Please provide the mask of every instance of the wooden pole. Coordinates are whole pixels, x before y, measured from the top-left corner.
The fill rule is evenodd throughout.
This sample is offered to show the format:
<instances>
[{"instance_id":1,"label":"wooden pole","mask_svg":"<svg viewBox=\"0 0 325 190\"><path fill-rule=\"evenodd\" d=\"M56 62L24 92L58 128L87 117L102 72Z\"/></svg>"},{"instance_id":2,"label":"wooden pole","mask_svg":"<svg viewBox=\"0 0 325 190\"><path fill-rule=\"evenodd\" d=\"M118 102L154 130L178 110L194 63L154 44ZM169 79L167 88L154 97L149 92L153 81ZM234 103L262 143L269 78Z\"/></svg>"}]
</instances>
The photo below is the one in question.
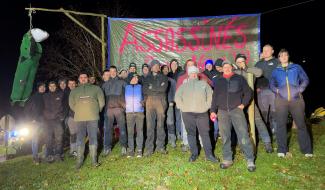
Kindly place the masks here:
<instances>
[{"instance_id":1,"label":"wooden pole","mask_svg":"<svg viewBox=\"0 0 325 190\"><path fill-rule=\"evenodd\" d=\"M104 43L100 43L103 45L101 46L102 52L102 70L103 72L106 68L106 45ZM105 42L105 22L104 17L101 17L101 41L104 42Z\"/></svg>"},{"instance_id":2,"label":"wooden pole","mask_svg":"<svg viewBox=\"0 0 325 190\"><path fill-rule=\"evenodd\" d=\"M107 18L107 15L102 14L90 13L85 12L81 12L66 10L62 8L58 9L51 9L39 8L35 8L29 7L31 8L25 8L25 10L32 11L39 11L54 12L58 12L63 13L74 22L89 33L94 38L101 43L102 55L102 70L105 70L106 66L106 50L105 31L105 18ZM75 14L79 15L90 16L100 17L101 19L101 38L100 38L89 29L85 26L79 21L70 14Z\"/></svg>"},{"instance_id":3,"label":"wooden pole","mask_svg":"<svg viewBox=\"0 0 325 190\"><path fill-rule=\"evenodd\" d=\"M81 12L66 10L62 8L58 9L51 9L39 8L35 8L29 7L31 8L25 8L25 10L38 11L55 12L68 13L80 15L91 16L100 17L104 17L104 18L108 16L103 14L89 13L85 12Z\"/></svg>"},{"instance_id":4,"label":"wooden pole","mask_svg":"<svg viewBox=\"0 0 325 190\"><path fill-rule=\"evenodd\" d=\"M255 105L254 107L255 103L254 98L253 96L253 99L251 103L248 108L248 115L249 119L250 133L253 140L254 145L255 145L254 147L256 147L256 140L255 127ZM247 79L249 87L250 86L254 91L254 77L252 73L247 73L248 75ZM254 94L252 95L254 96Z\"/></svg>"},{"instance_id":5,"label":"wooden pole","mask_svg":"<svg viewBox=\"0 0 325 190\"><path fill-rule=\"evenodd\" d=\"M71 15L68 13L64 12L64 14L68 17L74 22L78 25L85 30L98 41L103 44L103 42L105 47L106 43L101 40L103 39L101 39L89 29L85 26L79 21Z\"/></svg>"}]
</instances>

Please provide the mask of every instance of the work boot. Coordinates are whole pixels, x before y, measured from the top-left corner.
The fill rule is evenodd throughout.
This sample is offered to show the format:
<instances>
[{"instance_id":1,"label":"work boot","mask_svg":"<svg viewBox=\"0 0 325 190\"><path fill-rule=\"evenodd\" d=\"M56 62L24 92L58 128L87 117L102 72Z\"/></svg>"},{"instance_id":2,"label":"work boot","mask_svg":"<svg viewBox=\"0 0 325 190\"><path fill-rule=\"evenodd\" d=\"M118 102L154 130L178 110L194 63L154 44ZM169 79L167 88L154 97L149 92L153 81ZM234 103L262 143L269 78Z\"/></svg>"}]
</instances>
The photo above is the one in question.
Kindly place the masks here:
<instances>
[{"instance_id":1,"label":"work boot","mask_svg":"<svg viewBox=\"0 0 325 190\"><path fill-rule=\"evenodd\" d=\"M77 157L76 161L77 159L76 165L76 169L79 170L83 164L84 158L84 156L85 146L78 146L77 149Z\"/></svg>"},{"instance_id":2,"label":"work boot","mask_svg":"<svg viewBox=\"0 0 325 190\"><path fill-rule=\"evenodd\" d=\"M98 167L100 165L97 160L97 145L89 145L89 152L91 159L93 168L94 167Z\"/></svg>"}]
</instances>

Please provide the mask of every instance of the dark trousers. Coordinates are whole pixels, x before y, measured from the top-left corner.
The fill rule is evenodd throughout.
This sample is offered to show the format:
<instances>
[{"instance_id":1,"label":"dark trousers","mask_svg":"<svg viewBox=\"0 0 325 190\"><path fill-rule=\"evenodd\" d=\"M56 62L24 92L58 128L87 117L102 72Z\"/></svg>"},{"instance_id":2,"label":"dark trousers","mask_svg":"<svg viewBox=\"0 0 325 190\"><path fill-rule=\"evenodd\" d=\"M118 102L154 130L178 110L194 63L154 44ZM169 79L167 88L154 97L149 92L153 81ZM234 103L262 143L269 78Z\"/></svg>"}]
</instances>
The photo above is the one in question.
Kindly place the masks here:
<instances>
[{"instance_id":1,"label":"dark trousers","mask_svg":"<svg viewBox=\"0 0 325 190\"><path fill-rule=\"evenodd\" d=\"M277 97L275 101L276 117L276 121L278 125L277 128L278 126L276 133L278 148L278 152L280 153L284 153L288 152L287 139L287 129L288 113L290 112L297 127L298 131L298 141L300 148L300 149L303 154L312 153L311 140L306 127L304 110L305 108L305 103L303 99L302 98L297 100L290 101Z\"/></svg>"},{"instance_id":2,"label":"dark trousers","mask_svg":"<svg viewBox=\"0 0 325 190\"><path fill-rule=\"evenodd\" d=\"M180 109L176 108L176 105L175 108L175 121L176 135L181 136L182 126L181 113Z\"/></svg>"},{"instance_id":3,"label":"dark trousers","mask_svg":"<svg viewBox=\"0 0 325 190\"><path fill-rule=\"evenodd\" d=\"M57 120L46 120L46 125L47 141L47 156L52 155L61 155L63 152L63 129L61 123L61 121Z\"/></svg>"},{"instance_id":4,"label":"dark trousers","mask_svg":"<svg viewBox=\"0 0 325 190\"><path fill-rule=\"evenodd\" d=\"M113 127L114 119L116 119L120 134L119 139L121 146L126 147L127 147L127 136L125 122L125 114L124 109L120 108L108 108L107 114L108 118L108 136L106 137L105 135L105 138L108 138L107 141L108 143L107 148L110 149L112 148L113 136Z\"/></svg>"},{"instance_id":5,"label":"dark trousers","mask_svg":"<svg viewBox=\"0 0 325 190\"><path fill-rule=\"evenodd\" d=\"M175 123L174 110L174 106L169 106L167 110L167 118L166 122L168 134L172 135L176 135L175 130Z\"/></svg>"},{"instance_id":6,"label":"dark trousers","mask_svg":"<svg viewBox=\"0 0 325 190\"><path fill-rule=\"evenodd\" d=\"M93 145L97 146L98 144L97 140L98 122L99 121L95 120L93 121L78 121L76 122L77 130L77 146L82 147L86 146L85 145L84 140L87 134L88 134L89 141L89 145Z\"/></svg>"},{"instance_id":7,"label":"dark trousers","mask_svg":"<svg viewBox=\"0 0 325 190\"><path fill-rule=\"evenodd\" d=\"M245 116L243 111L239 108L236 108L228 112L228 111L223 110L218 110L219 131L222 138L223 148L223 156L224 160L228 161L232 161L233 153L231 147L231 132L232 126L234 127L238 140L242 150L244 153L247 161L254 161L255 157L254 158L254 153L253 146L249 137L248 130L248 128Z\"/></svg>"},{"instance_id":8,"label":"dark trousers","mask_svg":"<svg viewBox=\"0 0 325 190\"><path fill-rule=\"evenodd\" d=\"M187 133L188 141L190 148L191 153L194 155L198 155L197 136L197 129L201 137L206 156L212 155L212 151L211 140L209 134L209 129L210 131L209 124L209 120L208 113L198 113L186 112L182 112L182 115Z\"/></svg>"},{"instance_id":9,"label":"dark trousers","mask_svg":"<svg viewBox=\"0 0 325 190\"><path fill-rule=\"evenodd\" d=\"M147 151L152 152L153 152L154 148L155 127L157 126L157 143L156 141L157 149L164 149L166 136L164 128L165 115L165 111L167 107L165 98L164 97L156 96L148 96L147 100L146 101L146 110L147 128L147 132L146 147ZM157 121L157 125L156 124L156 119Z\"/></svg>"},{"instance_id":10,"label":"dark trousers","mask_svg":"<svg viewBox=\"0 0 325 190\"><path fill-rule=\"evenodd\" d=\"M144 117L144 113L140 112L135 112L137 113L127 113L126 116L127 125L128 141L128 148L132 151L134 151L134 137L136 134L136 140L137 150L141 150L141 152L143 148L143 144L144 136L143 131ZM136 125L136 132L134 129Z\"/></svg>"}]
</instances>

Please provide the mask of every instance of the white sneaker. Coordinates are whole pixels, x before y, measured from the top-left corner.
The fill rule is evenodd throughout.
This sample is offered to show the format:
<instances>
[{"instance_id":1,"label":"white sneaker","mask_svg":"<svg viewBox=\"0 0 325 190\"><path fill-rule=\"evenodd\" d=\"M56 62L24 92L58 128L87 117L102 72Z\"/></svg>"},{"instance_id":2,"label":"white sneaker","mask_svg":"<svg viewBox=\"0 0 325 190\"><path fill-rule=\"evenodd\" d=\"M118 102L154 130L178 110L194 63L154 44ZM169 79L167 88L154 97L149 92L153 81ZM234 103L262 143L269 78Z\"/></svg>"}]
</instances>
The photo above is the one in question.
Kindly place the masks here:
<instances>
[{"instance_id":1,"label":"white sneaker","mask_svg":"<svg viewBox=\"0 0 325 190\"><path fill-rule=\"evenodd\" d=\"M280 158L284 158L285 157L285 153L277 153L277 156Z\"/></svg>"},{"instance_id":2,"label":"white sneaker","mask_svg":"<svg viewBox=\"0 0 325 190\"><path fill-rule=\"evenodd\" d=\"M305 154L306 159L307 158L309 158L313 157L313 154Z\"/></svg>"}]
</instances>

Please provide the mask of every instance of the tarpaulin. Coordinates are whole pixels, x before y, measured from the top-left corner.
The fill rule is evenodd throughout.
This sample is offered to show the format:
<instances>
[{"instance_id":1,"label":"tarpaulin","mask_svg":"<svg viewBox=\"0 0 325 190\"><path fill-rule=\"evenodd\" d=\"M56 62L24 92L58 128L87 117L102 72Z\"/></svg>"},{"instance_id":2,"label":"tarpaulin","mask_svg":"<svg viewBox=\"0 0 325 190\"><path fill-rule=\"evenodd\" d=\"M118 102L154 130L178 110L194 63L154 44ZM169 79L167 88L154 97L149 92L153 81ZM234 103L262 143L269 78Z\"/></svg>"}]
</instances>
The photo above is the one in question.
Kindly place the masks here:
<instances>
[{"instance_id":1,"label":"tarpaulin","mask_svg":"<svg viewBox=\"0 0 325 190\"><path fill-rule=\"evenodd\" d=\"M41 44L35 41L30 32L28 32L24 35L20 49L20 55L16 71L11 94L11 99L12 103L19 102L22 106L24 103L29 97L32 91L34 81L38 66L42 53L42 49Z\"/></svg>"},{"instance_id":2,"label":"tarpaulin","mask_svg":"<svg viewBox=\"0 0 325 190\"><path fill-rule=\"evenodd\" d=\"M177 58L182 65L187 59L191 59L195 60L200 68L204 68L204 64L207 59L225 58L233 62L237 53L244 53L248 58L248 64L253 65L258 61L260 45L259 40L259 29L260 14L251 14L249 15L236 15L209 17L187 18L171 18L149 19L108 18L108 65L115 65L119 70L128 67L129 63L133 62L137 64L137 68L139 73L143 63L149 63L152 59L156 59L163 63L167 64L172 59Z\"/></svg>"}]
</instances>

